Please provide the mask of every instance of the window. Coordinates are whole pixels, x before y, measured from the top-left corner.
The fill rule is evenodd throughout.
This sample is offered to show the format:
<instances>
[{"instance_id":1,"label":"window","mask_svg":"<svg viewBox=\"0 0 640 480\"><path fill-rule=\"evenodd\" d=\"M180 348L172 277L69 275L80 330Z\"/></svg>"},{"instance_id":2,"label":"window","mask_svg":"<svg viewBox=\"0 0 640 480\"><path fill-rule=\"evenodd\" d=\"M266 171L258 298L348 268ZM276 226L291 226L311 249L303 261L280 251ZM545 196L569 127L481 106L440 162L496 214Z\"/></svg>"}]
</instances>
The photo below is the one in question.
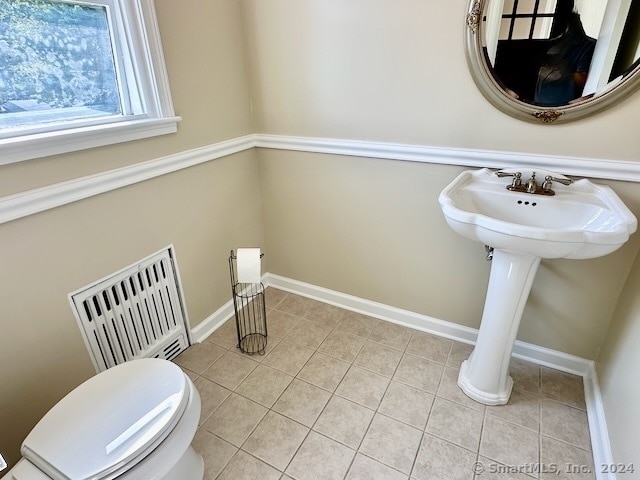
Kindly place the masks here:
<instances>
[{"instance_id":1,"label":"window","mask_svg":"<svg viewBox=\"0 0 640 480\"><path fill-rule=\"evenodd\" d=\"M3 0L0 9L0 164L174 132L180 119L174 116L152 0L96 0L89 2L77 0Z\"/></svg>"},{"instance_id":2,"label":"window","mask_svg":"<svg viewBox=\"0 0 640 480\"><path fill-rule=\"evenodd\" d=\"M551 29L554 18L556 14L557 0L506 0L504 3L500 35L500 39L512 40L521 39L548 39L551 35Z\"/></svg>"}]
</instances>

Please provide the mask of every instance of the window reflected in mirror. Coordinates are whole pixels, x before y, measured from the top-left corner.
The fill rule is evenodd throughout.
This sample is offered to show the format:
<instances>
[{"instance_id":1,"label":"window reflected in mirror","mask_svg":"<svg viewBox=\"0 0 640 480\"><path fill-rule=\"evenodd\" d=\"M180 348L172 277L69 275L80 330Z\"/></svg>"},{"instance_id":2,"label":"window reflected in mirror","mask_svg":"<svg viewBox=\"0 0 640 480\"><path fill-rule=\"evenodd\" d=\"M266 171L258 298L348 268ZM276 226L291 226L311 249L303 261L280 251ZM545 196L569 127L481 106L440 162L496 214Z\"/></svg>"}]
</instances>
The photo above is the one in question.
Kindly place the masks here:
<instances>
[{"instance_id":1,"label":"window reflected in mirror","mask_svg":"<svg viewBox=\"0 0 640 480\"><path fill-rule=\"evenodd\" d=\"M491 0L484 11L482 30L486 33L482 40L487 60L495 79L511 97L528 104L545 108L570 105L583 102L611 88L637 65L640 54L640 0Z\"/></svg>"}]
</instances>

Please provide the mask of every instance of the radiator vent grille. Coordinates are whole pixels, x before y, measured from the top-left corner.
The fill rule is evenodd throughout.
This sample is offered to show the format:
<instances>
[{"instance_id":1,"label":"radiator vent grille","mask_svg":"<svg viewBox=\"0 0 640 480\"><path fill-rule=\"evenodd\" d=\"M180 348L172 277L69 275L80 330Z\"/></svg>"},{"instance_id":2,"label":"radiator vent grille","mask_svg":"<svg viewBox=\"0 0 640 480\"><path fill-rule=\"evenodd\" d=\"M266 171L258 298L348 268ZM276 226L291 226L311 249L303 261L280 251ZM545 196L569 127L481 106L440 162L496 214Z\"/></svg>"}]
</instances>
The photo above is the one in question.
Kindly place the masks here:
<instances>
[{"instance_id":1,"label":"radiator vent grille","mask_svg":"<svg viewBox=\"0 0 640 480\"><path fill-rule=\"evenodd\" d=\"M98 372L132 359L144 357L162 358L171 360L189 346L189 339L173 249L170 247L141 261L71 294L70 301L95 366Z\"/></svg>"}]
</instances>

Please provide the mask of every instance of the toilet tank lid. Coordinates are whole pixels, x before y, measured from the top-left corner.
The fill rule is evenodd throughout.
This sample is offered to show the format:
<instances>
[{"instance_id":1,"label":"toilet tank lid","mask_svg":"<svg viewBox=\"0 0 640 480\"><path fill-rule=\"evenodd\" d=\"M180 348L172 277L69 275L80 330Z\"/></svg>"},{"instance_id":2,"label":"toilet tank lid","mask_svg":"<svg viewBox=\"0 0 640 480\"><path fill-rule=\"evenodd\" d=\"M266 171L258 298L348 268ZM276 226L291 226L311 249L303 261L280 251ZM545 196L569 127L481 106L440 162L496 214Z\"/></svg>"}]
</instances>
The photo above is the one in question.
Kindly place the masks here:
<instances>
[{"instance_id":1,"label":"toilet tank lid","mask_svg":"<svg viewBox=\"0 0 640 480\"><path fill-rule=\"evenodd\" d=\"M54 479L99 479L118 471L124 472L141 460L167 436L178 422L187 405L190 394L190 387L185 375L179 367L171 362L159 359L137 359L115 366L89 379L67 395L46 414L23 441L22 455Z\"/></svg>"}]
</instances>

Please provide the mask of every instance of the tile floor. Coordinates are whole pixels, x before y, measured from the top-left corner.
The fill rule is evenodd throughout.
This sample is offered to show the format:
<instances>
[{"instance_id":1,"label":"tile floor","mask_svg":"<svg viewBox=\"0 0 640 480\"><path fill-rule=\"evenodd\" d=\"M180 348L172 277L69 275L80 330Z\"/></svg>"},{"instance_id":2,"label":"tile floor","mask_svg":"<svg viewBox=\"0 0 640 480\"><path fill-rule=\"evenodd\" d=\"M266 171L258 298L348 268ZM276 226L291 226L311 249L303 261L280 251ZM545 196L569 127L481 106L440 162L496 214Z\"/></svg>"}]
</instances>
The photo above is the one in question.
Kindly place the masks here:
<instances>
[{"instance_id":1,"label":"tile floor","mask_svg":"<svg viewBox=\"0 0 640 480\"><path fill-rule=\"evenodd\" d=\"M271 288L266 291L269 337L266 355L248 356L236 349L235 323L232 318L203 342L189 348L175 360L194 380L202 399L202 416L194 444L205 460L205 480L263 480L438 480L593 479L593 463L581 378L514 359L510 370L515 383L510 401L506 406L486 407L467 398L455 385L459 366L471 351L471 346L420 332Z\"/></svg>"}]
</instances>

